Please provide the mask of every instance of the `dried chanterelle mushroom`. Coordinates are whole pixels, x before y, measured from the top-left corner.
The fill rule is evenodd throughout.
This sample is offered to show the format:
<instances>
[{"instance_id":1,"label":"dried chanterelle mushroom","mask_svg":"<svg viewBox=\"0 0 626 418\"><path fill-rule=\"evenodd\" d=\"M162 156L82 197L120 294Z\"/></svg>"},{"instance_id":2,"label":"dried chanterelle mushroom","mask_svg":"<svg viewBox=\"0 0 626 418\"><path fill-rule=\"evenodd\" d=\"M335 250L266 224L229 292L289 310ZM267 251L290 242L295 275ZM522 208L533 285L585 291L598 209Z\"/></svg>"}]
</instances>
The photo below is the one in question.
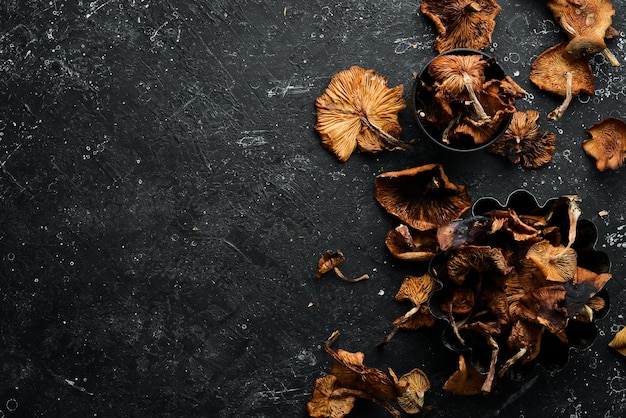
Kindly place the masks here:
<instances>
[{"instance_id":1,"label":"dried chanterelle mushroom","mask_svg":"<svg viewBox=\"0 0 626 418\"><path fill-rule=\"evenodd\" d=\"M583 141L582 147L585 153L596 160L596 166L599 171L612 170L616 170L620 168L626 158L626 123L620 119L614 118L608 118L586 130L593 138Z\"/></svg>"},{"instance_id":2,"label":"dried chanterelle mushroom","mask_svg":"<svg viewBox=\"0 0 626 418\"><path fill-rule=\"evenodd\" d=\"M613 66L619 66L619 62L606 46L605 39L615 37L618 33L612 26L612 18L615 13L610 0L548 0L547 5L555 19L563 29L570 39L569 43L566 48L567 52L578 58L601 52Z\"/></svg>"},{"instance_id":3,"label":"dried chanterelle mushroom","mask_svg":"<svg viewBox=\"0 0 626 418\"><path fill-rule=\"evenodd\" d=\"M559 119L564 113L571 102L572 98L583 92L591 95L594 94L594 81L592 69L589 61L585 58L577 58L567 52L567 43L563 42L551 47L538 56L531 66L530 79L538 88L565 97L563 103L548 115L548 119L553 121Z\"/></svg>"},{"instance_id":4,"label":"dried chanterelle mushroom","mask_svg":"<svg viewBox=\"0 0 626 418\"><path fill-rule=\"evenodd\" d=\"M436 0L422 0L420 7L421 12L433 22L439 35L435 42L435 48L439 53L456 48L464 48L479 49L491 45L491 39L495 26L495 18L502 8L493 0L452 0L448 1Z\"/></svg>"},{"instance_id":5,"label":"dried chanterelle mushroom","mask_svg":"<svg viewBox=\"0 0 626 418\"><path fill-rule=\"evenodd\" d=\"M340 278L345 281L352 282L356 282L368 279L370 275L364 274L355 278L349 278L344 275L338 267L345 259L344 253L340 250L334 251L325 251L322 256L318 261L318 268L315 274L317 278L321 278L323 275L332 270Z\"/></svg>"},{"instance_id":6,"label":"dried chanterelle mushroom","mask_svg":"<svg viewBox=\"0 0 626 418\"><path fill-rule=\"evenodd\" d=\"M448 179L441 164L430 164L393 172L386 172L377 176L375 182L375 198L387 212L397 217L404 223L416 229L424 231L441 226L459 217L470 208L471 200L466 186L453 184Z\"/></svg>"},{"instance_id":7,"label":"dried chanterelle mushroom","mask_svg":"<svg viewBox=\"0 0 626 418\"><path fill-rule=\"evenodd\" d=\"M372 70L366 70L358 66L353 66L349 69L342 71L334 75L326 91L316 99L317 122L315 128L321 137L322 145L334 154L343 162L347 161L355 150L374 153L392 149L407 149L407 144L400 141L399 136L402 130L398 120L398 112L407 106L403 96L403 85L391 88L387 86L389 80Z\"/></svg>"},{"instance_id":8,"label":"dried chanterelle mushroom","mask_svg":"<svg viewBox=\"0 0 626 418\"><path fill-rule=\"evenodd\" d=\"M520 164L525 168L539 168L549 163L553 158L555 151L556 136L553 132L542 131L537 123L540 114L535 110L528 110L526 111L515 111L510 124L503 136L489 147L488 151L507 158L513 163Z\"/></svg>"}]
</instances>

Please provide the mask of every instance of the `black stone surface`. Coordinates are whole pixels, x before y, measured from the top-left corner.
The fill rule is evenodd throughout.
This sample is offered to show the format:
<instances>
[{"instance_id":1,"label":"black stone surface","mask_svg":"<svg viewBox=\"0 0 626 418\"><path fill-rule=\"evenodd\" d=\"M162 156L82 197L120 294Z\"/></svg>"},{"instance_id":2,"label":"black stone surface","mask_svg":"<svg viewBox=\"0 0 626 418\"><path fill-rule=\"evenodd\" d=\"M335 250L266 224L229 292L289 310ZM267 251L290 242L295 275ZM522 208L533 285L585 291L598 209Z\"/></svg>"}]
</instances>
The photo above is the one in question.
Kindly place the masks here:
<instances>
[{"instance_id":1,"label":"black stone surface","mask_svg":"<svg viewBox=\"0 0 626 418\"><path fill-rule=\"evenodd\" d=\"M364 352L367 365L403 373L418 366L428 373L433 388L425 395L435 417L525 416L618 417L626 415L626 373L624 360L606 345L624 323L626 222L624 170L599 174L581 148L587 128L607 116L626 117L626 66L613 68L599 54L593 60L597 94L576 98L562 120L549 124L544 118L561 100L534 87L528 78L531 63L540 52L565 38L541 1L502 1L490 51L529 95L517 108L540 110L542 127L558 133L557 152L548 167L526 171L491 154L452 155L421 138L407 109L400 114L404 140L416 140L413 151L355 156L343 164L321 147L316 131L314 101L325 89L332 75L355 64L378 71L393 85L404 84L407 98L413 74L434 56L435 29L419 12L419 1L391 0L356 1L192 0L2 0L0 8L0 417L304 417L314 379L329 369L331 362L321 345L335 328L342 333L335 347ZM404 274L422 272L426 266L398 263L385 251L384 236L396 223L374 200L374 178L378 173L434 162L441 162L452 182L468 185L473 199L490 195L502 200L513 190L526 187L541 201L563 194L580 194L584 218L592 220L600 230L596 248L608 253L612 261L611 310L598 324L598 339L590 349L573 353L565 370L554 374L539 370L534 378L521 383L504 381L487 397L457 397L440 389L456 365L456 356L441 346L441 330L401 332L382 351L375 347L406 307L393 299ZM352 285L331 277L314 278L317 260L326 249L342 249L347 258L341 269L348 275L370 274L369 280ZM381 407L360 400L351 417L388 416ZM626 5L616 0L614 26L624 34ZM608 43L625 66L624 36Z\"/></svg>"}]
</instances>

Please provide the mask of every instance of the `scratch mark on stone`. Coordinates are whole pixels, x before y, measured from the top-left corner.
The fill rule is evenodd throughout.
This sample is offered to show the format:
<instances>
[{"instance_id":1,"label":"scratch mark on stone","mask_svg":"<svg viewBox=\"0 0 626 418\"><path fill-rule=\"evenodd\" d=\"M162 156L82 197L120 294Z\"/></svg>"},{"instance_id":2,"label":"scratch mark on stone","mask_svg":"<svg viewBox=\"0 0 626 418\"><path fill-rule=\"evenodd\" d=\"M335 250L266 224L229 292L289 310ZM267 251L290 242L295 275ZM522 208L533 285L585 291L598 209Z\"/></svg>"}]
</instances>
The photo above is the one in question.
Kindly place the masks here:
<instances>
[{"instance_id":1,"label":"scratch mark on stone","mask_svg":"<svg viewBox=\"0 0 626 418\"><path fill-rule=\"evenodd\" d=\"M107 1L94 9L93 9L88 13L85 16L86 19L88 19L96 13L101 9L113 1L114 0L107 0Z\"/></svg>"},{"instance_id":2,"label":"scratch mark on stone","mask_svg":"<svg viewBox=\"0 0 626 418\"><path fill-rule=\"evenodd\" d=\"M164 27L169 23L169 21L165 21L162 25L158 27L150 37L150 41L154 42L160 30ZM180 35L180 31L179 29L179 33Z\"/></svg>"},{"instance_id":3,"label":"scratch mark on stone","mask_svg":"<svg viewBox=\"0 0 626 418\"><path fill-rule=\"evenodd\" d=\"M252 260L245 255L235 244L224 238L222 238L222 241L226 244L233 249L243 257L248 263L253 264Z\"/></svg>"}]
</instances>

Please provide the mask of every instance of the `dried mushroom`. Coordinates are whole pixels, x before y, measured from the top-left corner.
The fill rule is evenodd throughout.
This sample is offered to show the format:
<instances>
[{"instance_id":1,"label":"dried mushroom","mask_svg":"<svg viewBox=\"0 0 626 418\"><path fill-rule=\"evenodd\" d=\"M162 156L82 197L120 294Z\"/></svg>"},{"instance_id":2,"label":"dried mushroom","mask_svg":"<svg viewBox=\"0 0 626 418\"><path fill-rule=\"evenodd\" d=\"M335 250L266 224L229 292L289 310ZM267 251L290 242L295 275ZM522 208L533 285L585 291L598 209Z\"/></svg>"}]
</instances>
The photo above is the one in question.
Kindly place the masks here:
<instances>
[{"instance_id":1,"label":"dried mushroom","mask_svg":"<svg viewBox=\"0 0 626 418\"><path fill-rule=\"evenodd\" d=\"M570 40L566 49L568 53L576 57L585 57L599 52L603 52L608 61L614 66L619 66L617 59L606 47L605 39L615 36L616 31L612 26L612 18L615 13L610 0L548 0L547 6Z\"/></svg>"},{"instance_id":2,"label":"dried mushroom","mask_svg":"<svg viewBox=\"0 0 626 418\"><path fill-rule=\"evenodd\" d=\"M618 170L623 164L626 157L626 123L619 119L615 118L607 118L588 129L587 132L591 135L591 139L585 140L582 145L584 152L589 156L596 160L596 167L599 171L612 170Z\"/></svg>"},{"instance_id":3,"label":"dried mushroom","mask_svg":"<svg viewBox=\"0 0 626 418\"><path fill-rule=\"evenodd\" d=\"M626 356L626 327L624 327L614 335L613 339L609 342L608 346L624 356Z\"/></svg>"},{"instance_id":4,"label":"dried mushroom","mask_svg":"<svg viewBox=\"0 0 626 418\"><path fill-rule=\"evenodd\" d=\"M452 374L444 384L443 389L459 395L474 395L481 394L483 386L486 380L486 376L480 373L472 364L467 362L464 356L460 353L459 358L459 366L457 371Z\"/></svg>"},{"instance_id":5,"label":"dried mushroom","mask_svg":"<svg viewBox=\"0 0 626 418\"><path fill-rule=\"evenodd\" d=\"M317 278L321 278L325 274L333 270L337 276L343 280L349 282L356 282L368 279L370 275L364 274L355 278L347 278L337 266L345 260L345 256L341 250L334 251L325 251L322 256L318 261L318 268L315 275Z\"/></svg>"},{"instance_id":6,"label":"dried mushroom","mask_svg":"<svg viewBox=\"0 0 626 418\"><path fill-rule=\"evenodd\" d=\"M427 376L422 370L415 368L398 379L392 369L388 370L397 387L401 387L405 388L401 394L397 397L397 401L400 407L408 414L418 414L426 412L432 408L429 406L424 407L424 399L425 393L430 387L430 382Z\"/></svg>"},{"instance_id":7,"label":"dried mushroom","mask_svg":"<svg viewBox=\"0 0 626 418\"><path fill-rule=\"evenodd\" d=\"M495 18L502 8L493 0L454 0L450 1L432 0L422 0L420 8L422 14L432 20L439 35L435 42L435 48L439 53L456 48L464 48L479 49L491 45L491 39L495 26Z\"/></svg>"},{"instance_id":8,"label":"dried mushroom","mask_svg":"<svg viewBox=\"0 0 626 418\"><path fill-rule=\"evenodd\" d=\"M322 145L334 154L343 162L347 161L355 150L376 153L386 150L406 149L408 145L400 141L401 127L398 120L398 112L406 107L402 85L391 88L387 86L389 80L372 70L366 70L358 66L353 66L349 69L342 71L334 75L326 91L316 99L317 122L315 128L321 137Z\"/></svg>"},{"instance_id":9,"label":"dried mushroom","mask_svg":"<svg viewBox=\"0 0 626 418\"><path fill-rule=\"evenodd\" d=\"M533 63L530 72L530 79L538 88L561 96L565 98L562 104L547 115L549 120L557 120L563 115L571 102L572 98L583 92L591 95L594 94L594 81L592 69L589 61L585 58L577 58L567 52L567 42L562 42L541 53Z\"/></svg>"},{"instance_id":10,"label":"dried mushroom","mask_svg":"<svg viewBox=\"0 0 626 418\"><path fill-rule=\"evenodd\" d=\"M561 246L553 246L546 239L535 244L529 249L526 257L530 260L533 261L543 274L546 280L557 282L566 282L574 280L577 264L577 253L573 248Z\"/></svg>"},{"instance_id":11,"label":"dried mushroom","mask_svg":"<svg viewBox=\"0 0 626 418\"><path fill-rule=\"evenodd\" d=\"M505 157L514 164L520 164L525 168L539 168L549 163L553 158L556 148L556 136L553 132L542 131L537 123L540 114L535 110L528 110L526 111L515 111L510 124L503 136L494 142L488 149L489 152Z\"/></svg>"},{"instance_id":12,"label":"dried mushroom","mask_svg":"<svg viewBox=\"0 0 626 418\"><path fill-rule=\"evenodd\" d=\"M356 398L354 395L348 393L340 387L335 376L331 375L324 375L316 378L311 398L307 404L307 409L310 417L317 418L343 418L353 409Z\"/></svg>"},{"instance_id":13,"label":"dried mushroom","mask_svg":"<svg viewBox=\"0 0 626 418\"><path fill-rule=\"evenodd\" d=\"M403 224L388 232L386 238L385 243L392 256L400 260L415 261L429 261L435 255L438 250L438 244L435 230L420 231L418 230L411 230L407 225Z\"/></svg>"},{"instance_id":14,"label":"dried mushroom","mask_svg":"<svg viewBox=\"0 0 626 418\"><path fill-rule=\"evenodd\" d=\"M458 186L449 181L441 164L429 164L394 172L386 172L377 176L375 182L375 198L387 212L397 217L404 223L418 230L424 231L442 226L454 219L458 218L471 206L471 200L465 185Z\"/></svg>"}]
</instances>

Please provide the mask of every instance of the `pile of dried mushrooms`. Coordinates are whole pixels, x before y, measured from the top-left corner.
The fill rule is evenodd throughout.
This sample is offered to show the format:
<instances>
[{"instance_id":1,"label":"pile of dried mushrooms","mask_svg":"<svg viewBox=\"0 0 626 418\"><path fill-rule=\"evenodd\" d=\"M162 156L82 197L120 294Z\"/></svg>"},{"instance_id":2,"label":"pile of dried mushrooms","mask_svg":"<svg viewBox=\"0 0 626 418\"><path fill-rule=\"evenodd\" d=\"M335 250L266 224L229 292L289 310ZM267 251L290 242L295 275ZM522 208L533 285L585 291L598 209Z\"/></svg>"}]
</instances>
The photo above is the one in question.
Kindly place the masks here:
<instances>
[{"instance_id":1,"label":"pile of dried mushrooms","mask_svg":"<svg viewBox=\"0 0 626 418\"><path fill-rule=\"evenodd\" d=\"M393 258L430 264L427 274L405 276L394 299L411 304L408 310L394 321L387 336L379 345L389 344L399 330L411 330L445 324L444 344L458 353L458 369L445 382L443 389L461 395L488 394L500 378L532 372L537 363L558 369L567 362L570 347L589 346L596 335L593 321L607 312L608 302L605 286L611 277L607 255L592 248L598 235L592 222L582 219L578 196L555 197L541 207L527 191L516 191L504 205L488 199L473 203L466 187L450 182L441 164L429 164L381 174L375 179L375 198L385 211L401 223L386 234L385 246ZM439 132L444 143L462 148L487 144L506 120L506 130L487 150L525 168L538 168L550 163L555 151L556 135L541 129L537 110L517 111L514 103L527 93L499 68L495 60L484 54L457 50L462 47L477 50L489 46L500 6L493 0L421 1L420 12L433 22L438 35L433 48L440 53L420 75L416 75L421 104L420 117ZM355 66L334 75L327 90L316 101L318 132L324 147L345 163L355 151L376 153L386 150L408 150L411 145L401 140L398 113L406 107L402 85L389 88L387 79L374 71ZM601 52L613 66L620 65L604 41L619 34L612 26L613 7L610 0L549 0L546 5L568 38L540 54L532 65L530 80L538 88L563 96L565 101L546 116L551 121L563 116L572 98L581 93L595 93L590 57ZM357 398L373 401L385 407L394 416L429 412L424 399L431 382L418 367L401 376L364 365L364 353L330 348L340 334L336 330L323 345L333 362L330 372L317 378L307 408L311 417L343 418L352 411ZM583 151L594 160L599 171L620 169L626 156L626 123L616 118L608 118L586 130L591 137L583 142ZM365 275L349 279L336 267L346 259L339 250L325 252L318 262L317 278L331 271L350 283L369 278ZM626 330L619 331L609 346L626 356Z\"/></svg>"}]
</instances>

